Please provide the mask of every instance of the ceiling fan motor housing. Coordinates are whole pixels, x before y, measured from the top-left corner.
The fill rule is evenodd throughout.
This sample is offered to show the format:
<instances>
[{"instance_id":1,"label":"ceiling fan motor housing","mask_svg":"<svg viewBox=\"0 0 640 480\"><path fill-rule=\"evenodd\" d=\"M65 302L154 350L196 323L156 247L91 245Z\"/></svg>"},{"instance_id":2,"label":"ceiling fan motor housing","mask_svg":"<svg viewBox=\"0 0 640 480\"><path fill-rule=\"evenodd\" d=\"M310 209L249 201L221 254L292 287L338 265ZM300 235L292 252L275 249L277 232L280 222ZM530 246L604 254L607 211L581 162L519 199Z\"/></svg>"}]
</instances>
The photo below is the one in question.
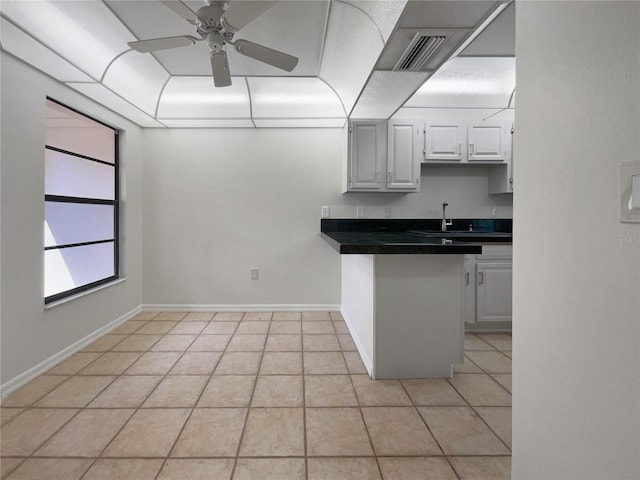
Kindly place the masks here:
<instances>
[{"instance_id":1,"label":"ceiling fan motor housing","mask_svg":"<svg viewBox=\"0 0 640 480\"><path fill-rule=\"evenodd\" d=\"M219 31L211 31L207 36L207 41L210 48L215 51L217 50L221 50L225 44L225 40Z\"/></svg>"},{"instance_id":2,"label":"ceiling fan motor housing","mask_svg":"<svg viewBox=\"0 0 640 480\"><path fill-rule=\"evenodd\" d=\"M198 28L206 34L211 32L220 30L222 26L220 19L224 13L224 11L222 7L218 5L209 5L200 8L197 12L197 15L199 20L199 24Z\"/></svg>"}]
</instances>

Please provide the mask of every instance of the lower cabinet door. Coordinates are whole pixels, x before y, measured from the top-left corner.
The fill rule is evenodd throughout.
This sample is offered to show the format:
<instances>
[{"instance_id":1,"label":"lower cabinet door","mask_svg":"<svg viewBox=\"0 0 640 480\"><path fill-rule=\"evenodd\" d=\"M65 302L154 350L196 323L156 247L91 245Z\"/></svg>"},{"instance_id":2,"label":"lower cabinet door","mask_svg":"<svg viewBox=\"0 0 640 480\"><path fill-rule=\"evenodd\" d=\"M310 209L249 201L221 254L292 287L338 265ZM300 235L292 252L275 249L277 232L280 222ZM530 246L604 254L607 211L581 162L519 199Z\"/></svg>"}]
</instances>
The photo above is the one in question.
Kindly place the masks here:
<instances>
[{"instance_id":1,"label":"lower cabinet door","mask_svg":"<svg viewBox=\"0 0 640 480\"><path fill-rule=\"evenodd\" d=\"M476 266L475 261L475 254L471 260L469 254L465 260L464 281L464 292L463 315L465 323L476 323L476 286L474 281L475 277L475 270Z\"/></svg>"},{"instance_id":2,"label":"lower cabinet door","mask_svg":"<svg viewBox=\"0 0 640 480\"><path fill-rule=\"evenodd\" d=\"M510 262L485 262L476 264L477 273L476 277L477 285L476 291L477 297L477 322L512 321L512 263Z\"/></svg>"}]
</instances>

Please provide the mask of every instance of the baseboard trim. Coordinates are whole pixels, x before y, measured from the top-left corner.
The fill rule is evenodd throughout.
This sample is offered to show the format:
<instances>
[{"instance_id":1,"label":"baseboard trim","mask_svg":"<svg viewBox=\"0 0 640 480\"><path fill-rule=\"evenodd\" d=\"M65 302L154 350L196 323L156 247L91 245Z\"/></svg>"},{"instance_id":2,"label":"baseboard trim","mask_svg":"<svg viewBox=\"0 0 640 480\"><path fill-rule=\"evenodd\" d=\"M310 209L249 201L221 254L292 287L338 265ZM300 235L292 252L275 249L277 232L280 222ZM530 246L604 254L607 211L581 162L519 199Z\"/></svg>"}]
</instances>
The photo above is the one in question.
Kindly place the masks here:
<instances>
[{"instance_id":1,"label":"baseboard trim","mask_svg":"<svg viewBox=\"0 0 640 480\"><path fill-rule=\"evenodd\" d=\"M375 373L372 359L369 358L366 352L359 339L355 330L352 326L349 318L343 308L340 308L341 313L361 358L369 375L373 379L375 379Z\"/></svg>"},{"instance_id":2,"label":"baseboard trim","mask_svg":"<svg viewBox=\"0 0 640 480\"><path fill-rule=\"evenodd\" d=\"M272 311L339 311L341 307L339 304L246 304L242 305L232 304L142 304L141 309L145 311L195 311L218 312L249 312Z\"/></svg>"},{"instance_id":3,"label":"baseboard trim","mask_svg":"<svg viewBox=\"0 0 640 480\"><path fill-rule=\"evenodd\" d=\"M138 306L98 329L55 354L14 378L0 385L0 398L4 398L14 391L58 364L91 343L98 338L116 328L126 321L133 317L141 311L141 307Z\"/></svg>"}]
</instances>

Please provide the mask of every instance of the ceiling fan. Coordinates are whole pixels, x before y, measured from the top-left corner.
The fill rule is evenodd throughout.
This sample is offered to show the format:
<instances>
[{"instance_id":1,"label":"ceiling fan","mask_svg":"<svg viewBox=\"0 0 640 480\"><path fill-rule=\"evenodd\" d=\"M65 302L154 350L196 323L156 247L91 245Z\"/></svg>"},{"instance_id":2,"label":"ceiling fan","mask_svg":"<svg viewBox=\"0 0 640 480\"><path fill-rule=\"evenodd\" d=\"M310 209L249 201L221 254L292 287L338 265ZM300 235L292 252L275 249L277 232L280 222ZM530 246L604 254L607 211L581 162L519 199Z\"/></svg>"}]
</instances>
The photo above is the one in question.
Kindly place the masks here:
<instances>
[{"instance_id":1,"label":"ceiling fan","mask_svg":"<svg viewBox=\"0 0 640 480\"><path fill-rule=\"evenodd\" d=\"M235 33L274 5L275 1L222 1L208 0L208 4L202 7L195 12L180 0L160 0L163 4L185 20L196 27L198 37L189 35L175 36L128 42L129 47L139 52L146 53L167 49L194 45L198 42L206 41L211 49L210 57L215 87L231 86L231 78L225 48L226 44L233 45L236 51L241 54L289 72L293 70L298 62L298 58L280 51L243 39L233 40Z\"/></svg>"}]
</instances>

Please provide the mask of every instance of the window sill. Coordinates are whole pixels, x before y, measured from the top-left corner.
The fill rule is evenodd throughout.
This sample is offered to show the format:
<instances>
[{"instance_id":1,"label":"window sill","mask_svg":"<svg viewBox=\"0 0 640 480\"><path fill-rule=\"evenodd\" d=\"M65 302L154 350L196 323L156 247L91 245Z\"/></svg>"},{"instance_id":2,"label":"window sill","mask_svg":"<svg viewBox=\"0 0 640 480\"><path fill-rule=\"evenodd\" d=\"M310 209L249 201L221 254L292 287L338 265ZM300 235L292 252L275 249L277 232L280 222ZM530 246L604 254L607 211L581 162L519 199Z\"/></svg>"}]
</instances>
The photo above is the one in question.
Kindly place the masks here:
<instances>
[{"instance_id":1,"label":"window sill","mask_svg":"<svg viewBox=\"0 0 640 480\"><path fill-rule=\"evenodd\" d=\"M85 291L79 293L51 303L43 305L45 311L58 306L94 293L101 290L126 282L126 277L122 277L124 278L119 278L113 281L99 286L89 290Z\"/></svg>"}]
</instances>

